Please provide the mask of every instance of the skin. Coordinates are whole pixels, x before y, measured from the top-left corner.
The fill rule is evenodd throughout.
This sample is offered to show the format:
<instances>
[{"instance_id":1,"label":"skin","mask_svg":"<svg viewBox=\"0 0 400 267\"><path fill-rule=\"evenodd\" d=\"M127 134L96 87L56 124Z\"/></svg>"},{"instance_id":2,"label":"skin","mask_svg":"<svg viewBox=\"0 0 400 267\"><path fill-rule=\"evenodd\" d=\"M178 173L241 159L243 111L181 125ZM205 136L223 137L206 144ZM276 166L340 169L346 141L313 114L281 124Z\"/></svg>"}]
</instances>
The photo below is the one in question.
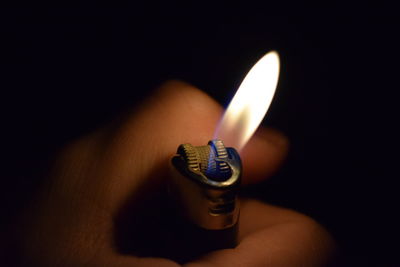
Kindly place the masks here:
<instances>
[{"instance_id":1,"label":"skin","mask_svg":"<svg viewBox=\"0 0 400 267\"><path fill-rule=\"evenodd\" d=\"M124 216L118 216L124 208L141 207L136 210L132 208L133 220L144 217L142 199L154 199L165 187L170 159L180 143L202 145L208 142L222 113L222 108L212 99L201 91L183 82L171 81L161 86L152 96L125 118L82 138L67 146L59 155L49 177L30 207L18 219L14 229L9 231L14 243L12 264L27 266L155 266L164 267L181 265L169 259L153 256L140 257L120 251L116 240L116 227L123 224ZM241 220L239 232L240 243L237 248L215 251L185 264L186 267L215 266L324 266L331 256L333 245L330 235L312 219L296 212L250 199L241 199ZM288 141L280 132L270 129L260 129L241 153L243 165L243 185L257 183L272 175L279 167L287 154ZM130 224L154 244L158 243L150 230ZM133 236L130 241L140 247L144 241Z\"/></svg>"}]
</instances>

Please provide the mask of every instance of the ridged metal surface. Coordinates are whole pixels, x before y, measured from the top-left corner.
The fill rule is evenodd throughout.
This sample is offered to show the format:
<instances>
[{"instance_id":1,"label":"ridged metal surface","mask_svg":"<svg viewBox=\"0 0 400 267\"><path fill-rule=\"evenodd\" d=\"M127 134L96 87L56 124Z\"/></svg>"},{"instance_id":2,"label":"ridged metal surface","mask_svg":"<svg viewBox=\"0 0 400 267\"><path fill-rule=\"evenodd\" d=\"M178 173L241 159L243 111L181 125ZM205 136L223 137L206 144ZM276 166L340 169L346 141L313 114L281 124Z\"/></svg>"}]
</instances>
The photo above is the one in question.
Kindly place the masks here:
<instances>
[{"instance_id":1,"label":"ridged metal surface","mask_svg":"<svg viewBox=\"0 0 400 267\"><path fill-rule=\"evenodd\" d=\"M226 159L228 158L228 154L226 149L222 141L220 140L212 140L210 143L211 147L212 145L215 153L215 157L222 159ZM230 169L227 163L225 162L219 162L217 163L216 164L216 171L222 174L226 174L230 173Z\"/></svg>"},{"instance_id":2,"label":"ridged metal surface","mask_svg":"<svg viewBox=\"0 0 400 267\"><path fill-rule=\"evenodd\" d=\"M218 159L228 159L229 156L225 147L221 140L211 140L208 145L204 146L194 146L190 144L185 144L181 145L178 149L178 153L182 156L186 163L188 167L196 171L200 171L210 178L223 179L230 175L231 171L229 165L225 162L215 160Z\"/></svg>"},{"instance_id":3,"label":"ridged metal surface","mask_svg":"<svg viewBox=\"0 0 400 267\"><path fill-rule=\"evenodd\" d=\"M200 169L200 160L196 149L195 148L195 147L190 144L183 144L179 146L178 150L178 154L180 154L184 159L188 167L196 171L199 171Z\"/></svg>"}]
</instances>

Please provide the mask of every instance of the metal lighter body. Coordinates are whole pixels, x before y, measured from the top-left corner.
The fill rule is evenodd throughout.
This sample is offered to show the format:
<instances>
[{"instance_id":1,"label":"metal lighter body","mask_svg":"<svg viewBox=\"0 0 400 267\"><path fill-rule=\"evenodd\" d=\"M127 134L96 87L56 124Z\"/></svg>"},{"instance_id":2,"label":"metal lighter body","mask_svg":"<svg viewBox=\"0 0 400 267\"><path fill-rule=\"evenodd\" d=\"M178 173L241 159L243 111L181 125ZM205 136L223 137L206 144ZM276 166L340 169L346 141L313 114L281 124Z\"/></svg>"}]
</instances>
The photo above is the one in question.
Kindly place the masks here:
<instances>
[{"instance_id":1,"label":"metal lighter body","mask_svg":"<svg viewBox=\"0 0 400 267\"><path fill-rule=\"evenodd\" d=\"M234 248L237 244L237 239L239 215L239 203L237 195L240 184L242 168L240 157L234 148L226 148L221 140L212 140L205 146L200 146L196 147L189 144L180 145L177 152L177 155L172 158L172 171L170 187L170 194L179 215L192 225L192 233L184 233L192 236L191 241L201 244L199 247L202 252L212 251L217 249Z\"/></svg>"}]
</instances>

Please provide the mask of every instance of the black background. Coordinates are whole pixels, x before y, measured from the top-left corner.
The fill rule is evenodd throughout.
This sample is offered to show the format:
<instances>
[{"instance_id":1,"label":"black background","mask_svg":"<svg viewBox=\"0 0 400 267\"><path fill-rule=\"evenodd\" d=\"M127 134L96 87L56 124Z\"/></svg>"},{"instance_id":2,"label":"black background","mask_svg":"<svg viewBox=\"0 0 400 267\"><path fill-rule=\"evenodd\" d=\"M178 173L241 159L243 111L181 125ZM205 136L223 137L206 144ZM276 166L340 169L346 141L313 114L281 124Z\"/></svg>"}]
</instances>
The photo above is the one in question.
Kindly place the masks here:
<instances>
[{"instance_id":1,"label":"black background","mask_svg":"<svg viewBox=\"0 0 400 267\"><path fill-rule=\"evenodd\" d=\"M399 266L398 251L397 190L396 181L400 176L395 172L398 157L396 143L398 74L397 43L399 28L395 11L389 7L356 5L332 6L319 8L300 5L292 6L235 5L167 4L155 4L144 9L134 6L119 8L103 8L90 3L72 8L8 8L0 10L0 69L2 152L1 206L4 222L16 215L40 183L46 164L55 152L66 143L98 127L123 111L136 105L160 83L171 78L185 80L201 88L226 106L246 72L258 58L271 49L276 49L281 54L282 66L278 90L264 125L278 128L290 137L291 147L289 158L284 167L273 179L257 188L250 189L251 193L267 201L295 209L312 216L328 228L339 243L346 266Z\"/></svg>"}]
</instances>

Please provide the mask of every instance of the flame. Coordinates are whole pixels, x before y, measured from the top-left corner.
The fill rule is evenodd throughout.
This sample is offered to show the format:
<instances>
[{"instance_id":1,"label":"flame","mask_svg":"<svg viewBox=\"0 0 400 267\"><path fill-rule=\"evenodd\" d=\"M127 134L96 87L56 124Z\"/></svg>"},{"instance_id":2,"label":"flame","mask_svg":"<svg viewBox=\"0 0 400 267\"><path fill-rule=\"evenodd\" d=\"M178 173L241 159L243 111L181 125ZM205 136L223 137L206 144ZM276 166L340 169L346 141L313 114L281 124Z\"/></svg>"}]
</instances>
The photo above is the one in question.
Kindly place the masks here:
<instances>
[{"instance_id":1,"label":"flame","mask_svg":"<svg viewBox=\"0 0 400 267\"><path fill-rule=\"evenodd\" d=\"M256 130L263 119L271 103L278 83L280 63L279 56L276 51L271 51L262 57L251 69L246 76L229 105L217 129L215 138L223 140L226 145L234 147L239 151L244 147Z\"/></svg>"}]
</instances>

